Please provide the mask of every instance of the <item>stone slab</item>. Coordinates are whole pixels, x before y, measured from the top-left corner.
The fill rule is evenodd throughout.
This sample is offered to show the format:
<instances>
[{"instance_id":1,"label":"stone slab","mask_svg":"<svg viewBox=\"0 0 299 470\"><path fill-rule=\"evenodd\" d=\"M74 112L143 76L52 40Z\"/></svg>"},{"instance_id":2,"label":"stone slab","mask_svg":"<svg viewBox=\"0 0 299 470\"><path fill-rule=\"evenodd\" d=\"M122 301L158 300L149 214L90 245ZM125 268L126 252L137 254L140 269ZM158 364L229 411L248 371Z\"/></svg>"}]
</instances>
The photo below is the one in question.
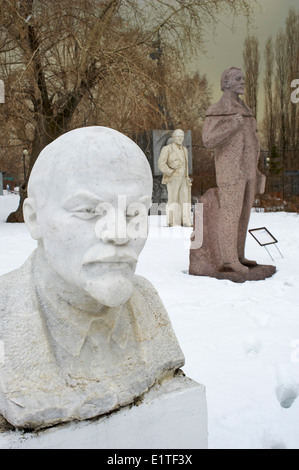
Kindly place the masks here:
<instances>
[{"instance_id":1,"label":"stone slab","mask_svg":"<svg viewBox=\"0 0 299 470\"><path fill-rule=\"evenodd\" d=\"M199 201L203 206L203 241L200 248L190 249L189 262L189 275L211 277L219 279L227 279L237 283L242 283L248 281L256 281L263 280L272 276L276 273L276 267L271 265L258 265L249 267L249 271L245 273L226 271L221 271L222 262L219 242L218 238L219 226L219 193L218 188L211 188L201 197ZM201 230L196 225L196 220L200 220L200 215L196 215L200 209L199 205L195 207L194 222L194 231L191 237L201 237L196 232Z\"/></svg>"},{"instance_id":2,"label":"stone slab","mask_svg":"<svg viewBox=\"0 0 299 470\"><path fill-rule=\"evenodd\" d=\"M152 388L139 402L132 406L127 406L115 412L96 419L56 426L36 432L6 431L0 433L0 449L7 449L207 449L208 445L207 414L207 408L205 390L204 386L179 373L174 378Z\"/></svg>"},{"instance_id":3,"label":"stone slab","mask_svg":"<svg viewBox=\"0 0 299 470\"><path fill-rule=\"evenodd\" d=\"M203 217L202 224L202 244L199 248L193 249L191 244L190 254L189 273L193 275L202 275L207 276L211 275L218 270L221 265L221 256L218 235L219 203L219 197L218 188L211 188L199 199L199 203L195 207L194 213L193 234L190 236L192 241L194 235L196 239L201 239L201 233L197 233L201 231L201 227L197 227L197 223L200 222L200 218ZM201 215L201 204L203 211Z\"/></svg>"},{"instance_id":4,"label":"stone slab","mask_svg":"<svg viewBox=\"0 0 299 470\"><path fill-rule=\"evenodd\" d=\"M247 281L256 281L263 280L267 278L272 277L276 272L276 267L271 265L257 265L249 268L249 270L246 274L242 273L226 271L222 271L209 272L209 274L196 274L188 273L191 275L203 276L216 278L221 280L226 279L236 283L243 283Z\"/></svg>"}]
</instances>

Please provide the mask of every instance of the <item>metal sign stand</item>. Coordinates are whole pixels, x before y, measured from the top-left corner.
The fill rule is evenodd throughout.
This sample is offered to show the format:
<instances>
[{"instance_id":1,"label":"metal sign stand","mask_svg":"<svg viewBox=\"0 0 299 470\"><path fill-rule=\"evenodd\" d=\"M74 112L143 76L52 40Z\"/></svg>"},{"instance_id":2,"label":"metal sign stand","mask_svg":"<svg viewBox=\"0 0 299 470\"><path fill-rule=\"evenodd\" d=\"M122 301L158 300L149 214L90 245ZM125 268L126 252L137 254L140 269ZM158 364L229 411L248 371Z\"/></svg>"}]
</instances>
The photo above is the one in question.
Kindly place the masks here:
<instances>
[{"instance_id":1,"label":"metal sign stand","mask_svg":"<svg viewBox=\"0 0 299 470\"><path fill-rule=\"evenodd\" d=\"M282 258L284 258L281 252L277 246L278 240L264 227L254 229L250 229L249 232L253 237L259 244L259 245L264 247L268 253L273 262L274 260L266 246L269 245L273 244L276 248Z\"/></svg>"}]
</instances>

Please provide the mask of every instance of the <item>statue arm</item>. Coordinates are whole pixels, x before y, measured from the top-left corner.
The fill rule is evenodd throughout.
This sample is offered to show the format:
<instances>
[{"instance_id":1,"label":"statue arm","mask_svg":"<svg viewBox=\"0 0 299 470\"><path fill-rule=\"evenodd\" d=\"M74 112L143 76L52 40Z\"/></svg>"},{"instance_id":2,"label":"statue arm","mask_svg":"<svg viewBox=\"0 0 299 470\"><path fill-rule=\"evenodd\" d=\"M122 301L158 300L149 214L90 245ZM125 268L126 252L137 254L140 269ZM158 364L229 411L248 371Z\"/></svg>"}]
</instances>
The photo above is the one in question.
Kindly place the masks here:
<instances>
[{"instance_id":1,"label":"statue arm","mask_svg":"<svg viewBox=\"0 0 299 470\"><path fill-rule=\"evenodd\" d=\"M168 166L167 162L168 158L168 151L167 147L163 147L160 153L160 155L158 161L158 167L161 172L165 175L167 176L171 176L172 175L174 170Z\"/></svg>"},{"instance_id":2,"label":"statue arm","mask_svg":"<svg viewBox=\"0 0 299 470\"><path fill-rule=\"evenodd\" d=\"M184 150L186 161L186 172L187 184L191 186L192 184L192 183L189 176L190 176L189 173L189 167L188 154L188 150L185 146L184 149Z\"/></svg>"},{"instance_id":3,"label":"statue arm","mask_svg":"<svg viewBox=\"0 0 299 470\"><path fill-rule=\"evenodd\" d=\"M205 118L203 129L202 137L204 145L208 148L212 149L221 145L225 143L226 140L234 135L241 126L243 122L243 117L239 115L232 116L209 116Z\"/></svg>"}]
</instances>

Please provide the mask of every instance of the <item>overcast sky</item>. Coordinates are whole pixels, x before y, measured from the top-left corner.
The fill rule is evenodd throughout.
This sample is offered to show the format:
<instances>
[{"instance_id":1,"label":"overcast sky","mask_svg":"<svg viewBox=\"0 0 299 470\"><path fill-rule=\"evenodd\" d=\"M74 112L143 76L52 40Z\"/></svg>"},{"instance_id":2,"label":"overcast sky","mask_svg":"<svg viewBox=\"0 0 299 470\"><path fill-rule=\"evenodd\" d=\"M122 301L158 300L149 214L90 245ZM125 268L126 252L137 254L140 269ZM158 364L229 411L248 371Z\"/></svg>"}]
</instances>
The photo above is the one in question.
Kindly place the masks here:
<instances>
[{"instance_id":1,"label":"overcast sky","mask_svg":"<svg viewBox=\"0 0 299 470\"><path fill-rule=\"evenodd\" d=\"M213 87L213 101L218 101L222 94L219 87L220 76L224 69L230 66L235 66L242 67L242 54L244 41L248 32L258 37L260 42L261 62L260 91L260 100L259 117L263 110L262 97L263 88L262 83L264 64L264 60L263 55L265 42L270 35L275 37L280 28L284 27L289 8L294 7L298 12L299 8L299 0L258 0L260 6L255 7L255 14L254 23L248 31L247 23L245 19L241 17L237 19L235 32L232 32L227 25L231 25L232 21L231 18L221 18L221 22L217 28L214 37L212 32L207 32L207 56L200 55L193 65L194 70L198 70L201 74L205 73Z\"/></svg>"}]
</instances>

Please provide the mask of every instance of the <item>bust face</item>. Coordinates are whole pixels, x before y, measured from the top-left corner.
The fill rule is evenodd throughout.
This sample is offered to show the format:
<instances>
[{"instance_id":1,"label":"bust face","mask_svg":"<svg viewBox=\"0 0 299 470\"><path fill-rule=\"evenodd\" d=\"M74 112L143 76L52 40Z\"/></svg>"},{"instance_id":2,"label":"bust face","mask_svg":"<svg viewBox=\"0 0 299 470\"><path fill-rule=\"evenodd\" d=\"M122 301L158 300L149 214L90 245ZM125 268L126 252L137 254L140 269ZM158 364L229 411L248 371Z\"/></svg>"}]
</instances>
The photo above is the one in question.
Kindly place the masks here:
<instances>
[{"instance_id":1,"label":"bust face","mask_svg":"<svg viewBox=\"0 0 299 470\"><path fill-rule=\"evenodd\" d=\"M240 94L244 94L245 90L245 78L244 73L240 70L234 70L229 73L229 78L225 81L226 89L230 90L230 91L239 95Z\"/></svg>"},{"instance_id":2,"label":"bust face","mask_svg":"<svg viewBox=\"0 0 299 470\"><path fill-rule=\"evenodd\" d=\"M127 165L123 163L124 157L123 153L127 143L126 138L113 146L106 142L99 148L82 147L81 158L69 159L68 175L59 171L55 174L55 178L46 186L47 194L44 204L37 206L36 215L39 227L39 249L43 250L49 264L57 275L76 289L86 293L101 304L112 307L125 303L131 295L133 287L132 282L138 258L147 238L147 215L150 204L152 183L147 166L146 156L140 163L140 149L130 144L127 153ZM76 144L75 140L73 144L75 150Z\"/></svg>"}]
</instances>

